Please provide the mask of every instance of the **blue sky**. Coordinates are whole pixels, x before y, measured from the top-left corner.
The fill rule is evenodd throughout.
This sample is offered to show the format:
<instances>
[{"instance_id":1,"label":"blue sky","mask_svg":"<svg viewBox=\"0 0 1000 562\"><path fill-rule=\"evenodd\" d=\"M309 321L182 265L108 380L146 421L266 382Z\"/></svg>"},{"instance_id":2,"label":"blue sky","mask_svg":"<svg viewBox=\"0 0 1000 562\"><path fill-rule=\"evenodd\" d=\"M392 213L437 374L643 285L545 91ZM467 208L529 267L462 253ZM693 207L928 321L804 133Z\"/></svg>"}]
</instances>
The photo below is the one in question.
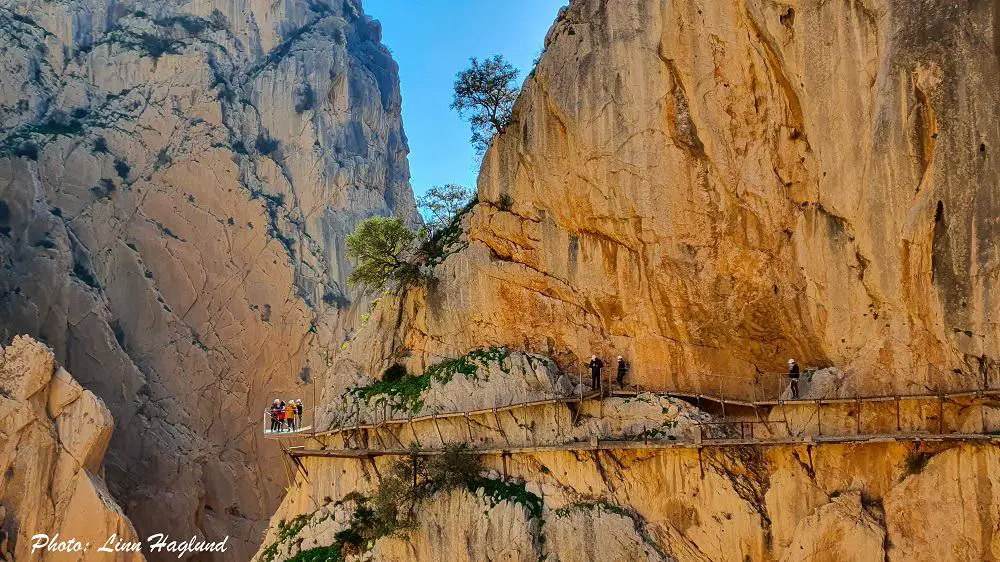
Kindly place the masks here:
<instances>
[{"instance_id":1,"label":"blue sky","mask_svg":"<svg viewBox=\"0 0 1000 562\"><path fill-rule=\"evenodd\" d=\"M545 35L566 0L508 0L501 2L478 0L363 0L364 11L382 23L383 41L392 51L399 66L403 101L403 122L410 148L411 183L418 196L431 186L458 183L474 188L478 170L478 160L470 142L471 132L467 123L450 109L455 75L468 66L470 56L485 57L500 53L521 70L519 81L525 78L542 49Z\"/></svg>"}]
</instances>

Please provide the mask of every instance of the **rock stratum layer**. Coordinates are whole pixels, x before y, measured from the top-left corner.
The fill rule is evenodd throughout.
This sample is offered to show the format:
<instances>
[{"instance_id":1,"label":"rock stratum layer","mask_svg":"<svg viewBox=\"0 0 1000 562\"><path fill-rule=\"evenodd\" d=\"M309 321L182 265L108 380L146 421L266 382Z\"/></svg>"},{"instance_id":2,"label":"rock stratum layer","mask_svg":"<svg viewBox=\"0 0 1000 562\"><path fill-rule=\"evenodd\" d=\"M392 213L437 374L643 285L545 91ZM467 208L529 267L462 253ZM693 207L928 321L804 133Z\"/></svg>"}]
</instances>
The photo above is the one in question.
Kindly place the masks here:
<instances>
[{"instance_id":1,"label":"rock stratum layer","mask_svg":"<svg viewBox=\"0 0 1000 562\"><path fill-rule=\"evenodd\" d=\"M30 338L17 336L7 348L0 348L0 468L5 476L0 481L0 560L93 560L144 561L141 553L96 553L112 535L124 542L137 540L135 530L105 486L103 460L113 429L112 415L99 398L79 385L66 370L56 365L52 350ZM55 541L54 535L92 545L89 553L72 554L44 550L31 552L34 534L46 534Z\"/></svg>"},{"instance_id":2,"label":"rock stratum layer","mask_svg":"<svg viewBox=\"0 0 1000 562\"><path fill-rule=\"evenodd\" d=\"M496 346L551 357L572 382L591 353L630 360L632 381L646 388L776 399L787 385L773 374L792 356L808 367L837 367L809 380L805 392L828 396L893 394L998 387L1000 238L1000 117L1000 4L993 2L698 0L573 0L551 28L541 60L524 85L510 125L485 154L475 207L462 218L463 237L432 270L437 281L383 298L337 362L325 394L324 424L337 424L358 388L386 388L382 374L435 372L441 360ZM716 447L669 450L535 451L484 455L492 476L525 488L497 498L486 485L434 496L420 504L415 526L378 539L362 556L386 560L990 560L1000 556L996 535L998 502L992 475L1000 469L995 446L904 443ZM360 502L378 491L393 461L310 457L274 520L258 560L280 560L307 549L340 547L355 529ZM311 447L378 446L378 439L432 447L456 439L503 448L508 435L578 441L576 416L596 413L556 405L480 420L430 421L370 430L368 443L336 434ZM949 416L971 431L987 431L996 409L990 399L972 408L943 402L893 416L890 402L868 416L879 434L916 422L918 432L938 431ZM636 412L636 423L598 420L604 430L655 428L656 410L605 408L601 417ZM506 398L487 382L467 405L439 398L449 386L430 386L435 402L466 409ZM861 433L861 413L847 404L822 427ZM789 413L793 426L820 426L804 407Z\"/></svg>"},{"instance_id":3,"label":"rock stratum layer","mask_svg":"<svg viewBox=\"0 0 1000 562\"><path fill-rule=\"evenodd\" d=\"M945 450L886 443L866 445L781 446L765 449L742 448L677 451L556 452L487 457L495 478L503 468L509 479L526 481L525 493L502 501L464 490L438 495L420 505L415 527L381 539L361 559L396 561L457 560L461 561L500 560L534 562L538 560L751 561L813 562L872 561L992 560L1000 556L998 497L995 484L1000 462L996 446L959 446ZM265 540L266 548L255 560L272 562L333 543L337 533L350 527L353 515L351 498L369 494L393 461L365 463L352 459L305 458L302 473L273 520L273 526Z\"/></svg>"},{"instance_id":4,"label":"rock stratum layer","mask_svg":"<svg viewBox=\"0 0 1000 562\"><path fill-rule=\"evenodd\" d=\"M408 182L407 145L401 125L397 67L380 41L380 25L363 14L357 0L269 2L110 2L106 0L8 1L0 8L0 49L5 70L0 79L0 318L6 334L30 333L51 345L60 361L108 405L117 423L107 461L108 484L144 537L157 532L219 540L228 534L232 560L249 557L285 483L276 449L261 437L262 411L272 398L312 397L307 383L323 374L354 317L341 242L359 220L374 214L395 214L412 223L418 220Z\"/></svg>"}]
</instances>

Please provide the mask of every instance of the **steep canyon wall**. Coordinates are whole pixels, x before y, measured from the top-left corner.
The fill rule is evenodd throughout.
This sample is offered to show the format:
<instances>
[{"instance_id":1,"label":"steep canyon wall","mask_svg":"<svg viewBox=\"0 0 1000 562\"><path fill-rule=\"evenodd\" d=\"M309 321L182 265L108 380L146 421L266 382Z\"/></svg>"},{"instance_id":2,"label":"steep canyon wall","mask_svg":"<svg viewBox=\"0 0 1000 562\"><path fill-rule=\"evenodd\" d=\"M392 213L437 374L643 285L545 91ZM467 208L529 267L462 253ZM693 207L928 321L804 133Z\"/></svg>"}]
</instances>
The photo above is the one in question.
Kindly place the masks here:
<instances>
[{"instance_id":1,"label":"steep canyon wall","mask_svg":"<svg viewBox=\"0 0 1000 562\"><path fill-rule=\"evenodd\" d=\"M277 448L263 441L259 425L264 407L273 397L311 399L311 381L322 376L356 315L341 242L366 216L395 214L414 224L418 221L410 188L396 64L380 42L380 25L366 16L357 0L309 1L109 2L104 0L11 1L0 6L0 47L5 71L0 78L0 322L5 337L24 332L46 341L82 384L104 400L117 422L107 461L108 484L143 536L156 532L230 540L232 560L249 557L285 483Z\"/></svg>"},{"instance_id":2,"label":"steep canyon wall","mask_svg":"<svg viewBox=\"0 0 1000 562\"><path fill-rule=\"evenodd\" d=\"M1000 190L996 152L1000 137L997 3L984 1L961 6L909 1L579 1L564 10L546 38L546 50L523 88L512 123L486 153L479 179L479 204L465 219L468 247L451 255L435 270L437 283L381 305L341 370L361 378L379 373L405 350L416 373L436 356L452 356L485 345L506 345L553 356L565 369L578 370L591 353L629 358L636 382L656 389L689 389L740 394L794 357L808 367L841 366L867 393L996 386L1000 353L999 305L996 298ZM331 399L345 382L332 378Z\"/></svg>"}]
</instances>

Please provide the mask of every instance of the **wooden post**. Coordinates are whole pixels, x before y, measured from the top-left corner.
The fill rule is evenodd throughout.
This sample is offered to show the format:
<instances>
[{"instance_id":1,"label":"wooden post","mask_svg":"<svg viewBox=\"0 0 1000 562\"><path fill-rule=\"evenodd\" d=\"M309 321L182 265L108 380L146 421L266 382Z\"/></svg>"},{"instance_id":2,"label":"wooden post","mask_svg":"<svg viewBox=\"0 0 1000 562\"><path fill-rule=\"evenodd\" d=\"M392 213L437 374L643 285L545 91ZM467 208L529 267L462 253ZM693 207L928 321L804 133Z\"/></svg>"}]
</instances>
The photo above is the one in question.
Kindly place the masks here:
<instances>
[{"instance_id":1,"label":"wooden post","mask_svg":"<svg viewBox=\"0 0 1000 562\"><path fill-rule=\"evenodd\" d=\"M410 429L414 439L416 442L418 447L423 447L419 440L419 438L415 429L412 418L413 416L411 411L408 415L408 420Z\"/></svg>"},{"instance_id":2,"label":"wooden post","mask_svg":"<svg viewBox=\"0 0 1000 562\"><path fill-rule=\"evenodd\" d=\"M719 399L721 404L722 412L722 417L726 419L725 404L722 378L720 375L719 380Z\"/></svg>"},{"instance_id":3,"label":"wooden post","mask_svg":"<svg viewBox=\"0 0 1000 562\"><path fill-rule=\"evenodd\" d=\"M982 434L988 434L987 428L986 407L986 399L984 395L980 392L980 407L982 422Z\"/></svg>"},{"instance_id":4,"label":"wooden post","mask_svg":"<svg viewBox=\"0 0 1000 562\"><path fill-rule=\"evenodd\" d=\"M943 434L944 423L944 410L943 412L944 404L944 399L943 395L939 395L939 434Z\"/></svg>"},{"instance_id":5,"label":"wooden post","mask_svg":"<svg viewBox=\"0 0 1000 562\"><path fill-rule=\"evenodd\" d=\"M417 456L415 453L411 453L412 461L412 484L415 489L417 482Z\"/></svg>"},{"instance_id":6,"label":"wooden post","mask_svg":"<svg viewBox=\"0 0 1000 562\"><path fill-rule=\"evenodd\" d=\"M781 400L779 395L779 406L781 410L782 417L785 425L786 437L791 437L792 433L791 428L788 422L787 414L785 406L785 401Z\"/></svg>"},{"instance_id":7,"label":"wooden post","mask_svg":"<svg viewBox=\"0 0 1000 562\"><path fill-rule=\"evenodd\" d=\"M815 405L816 405L817 421L817 435L820 436L822 435L821 418L821 407L820 400L816 400Z\"/></svg>"},{"instance_id":8,"label":"wooden post","mask_svg":"<svg viewBox=\"0 0 1000 562\"><path fill-rule=\"evenodd\" d=\"M896 431L901 433L901 425L900 402L900 397L895 395L896 423Z\"/></svg>"},{"instance_id":9,"label":"wooden post","mask_svg":"<svg viewBox=\"0 0 1000 562\"><path fill-rule=\"evenodd\" d=\"M438 423L437 416L432 414L431 418L436 430L437 434L439 435L439 439L441 443L442 448L445 448L447 446L444 439Z\"/></svg>"},{"instance_id":10,"label":"wooden post","mask_svg":"<svg viewBox=\"0 0 1000 562\"><path fill-rule=\"evenodd\" d=\"M856 413L856 422L857 434L861 436L861 425L862 405L863 403L860 397L856 397L856 404L857 408Z\"/></svg>"}]
</instances>

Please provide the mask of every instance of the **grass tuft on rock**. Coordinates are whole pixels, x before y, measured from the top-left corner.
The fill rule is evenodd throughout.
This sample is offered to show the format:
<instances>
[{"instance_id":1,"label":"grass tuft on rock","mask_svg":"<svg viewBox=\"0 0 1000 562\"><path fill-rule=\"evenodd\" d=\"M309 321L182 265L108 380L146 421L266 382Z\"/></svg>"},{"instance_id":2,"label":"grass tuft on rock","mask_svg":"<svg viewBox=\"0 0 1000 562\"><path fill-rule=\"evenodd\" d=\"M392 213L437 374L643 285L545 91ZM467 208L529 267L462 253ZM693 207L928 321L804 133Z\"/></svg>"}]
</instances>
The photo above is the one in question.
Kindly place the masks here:
<instances>
[{"instance_id":1,"label":"grass tuft on rock","mask_svg":"<svg viewBox=\"0 0 1000 562\"><path fill-rule=\"evenodd\" d=\"M392 371L392 376L386 376L366 386L350 388L344 394L344 398L352 398L366 405L374 403L377 407L387 404L392 411L416 414L425 406L422 395L435 382L444 385L452 381L456 375L477 380L479 370L492 362L498 362L503 370L508 371L503 361L509 357L509 351L505 348L493 347L474 350L463 356L444 360L429 367L420 375L410 375L394 371L391 367L386 374Z\"/></svg>"}]
</instances>

